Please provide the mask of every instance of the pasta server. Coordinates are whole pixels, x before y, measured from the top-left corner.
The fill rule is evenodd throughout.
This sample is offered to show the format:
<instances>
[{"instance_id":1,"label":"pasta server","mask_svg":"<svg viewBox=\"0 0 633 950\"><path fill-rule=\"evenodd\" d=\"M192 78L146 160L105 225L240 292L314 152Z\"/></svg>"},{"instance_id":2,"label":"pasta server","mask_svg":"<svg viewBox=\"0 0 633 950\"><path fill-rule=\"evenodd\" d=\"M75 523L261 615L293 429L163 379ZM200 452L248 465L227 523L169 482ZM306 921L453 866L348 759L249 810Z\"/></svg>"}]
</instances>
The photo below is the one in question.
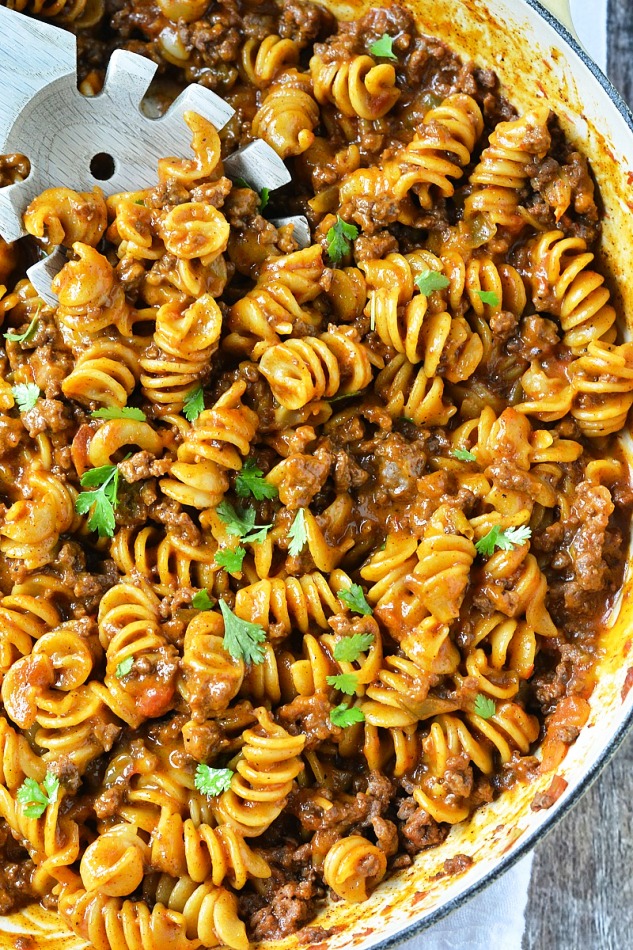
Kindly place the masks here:
<instances>
[{"instance_id":1,"label":"pasta server","mask_svg":"<svg viewBox=\"0 0 633 950\"><path fill-rule=\"evenodd\" d=\"M110 59L102 92L92 98L84 96L78 91L76 38L72 33L0 6L0 150L0 154L18 153L28 156L31 172L25 180L0 189L0 235L9 242L24 236L23 215L33 198L49 187L67 187L86 192L98 185L107 197L118 192L144 189L155 184L157 161L165 156L187 157L190 153L190 132L182 117L186 111L195 111L221 129L235 112L220 96L198 84L191 84L178 96L163 117L150 118L141 104L158 67L146 57L117 49ZM245 178L253 188L275 190L290 181L291 176L281 159L267 143L258 139L233 153L224 162L225 173L231 178ZM50 283L66 260L63 248L58 249L26 271L37 292L51 305L58 304ZM272 221L277 225L293 223L296 238L303 247L310 239L307 219L297 216Z\"/></svg>"}]
</instances>

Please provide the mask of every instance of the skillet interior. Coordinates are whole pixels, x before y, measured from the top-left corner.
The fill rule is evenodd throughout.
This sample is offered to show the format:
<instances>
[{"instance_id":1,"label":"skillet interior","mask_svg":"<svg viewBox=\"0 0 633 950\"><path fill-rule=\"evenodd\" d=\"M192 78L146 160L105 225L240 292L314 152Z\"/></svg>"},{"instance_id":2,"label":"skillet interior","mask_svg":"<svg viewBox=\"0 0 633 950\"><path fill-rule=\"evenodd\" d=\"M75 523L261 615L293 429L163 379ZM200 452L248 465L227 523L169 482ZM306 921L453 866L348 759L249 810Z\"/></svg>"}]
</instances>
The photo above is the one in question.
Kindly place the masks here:
<instances>
[{"instance_id":1,"label":"skillet interior","mask_svg":"<svg viewBox=\"0 0 633 950\"><path fill-rule=\"evenodd\" d=\"M558 772L569 785L552 809L534 812L529 807L535 795L548 787L552 778L548 774L529 786L518 787L478 811L469 822L454 827L444 844L418 856L414 865L380 887L368 902L361 905L332 904L314 923L333 930L327 950L353 946L365 949L394 944L433 922L479 890L521 856L574 803L620 742L633 715L633 693L626 694L627 670L633 678L632 640L628 632L633 620L633 582L630 558L623 591L614 613L619 615L603 636L604 655L598 666L598 684L591 700L592 715ZM627 195L633 180L633 119L607 82L600 83L578 49L568 46L536 0L407 0L424 32L440 36L456 51L498 71L509 99L521 109L531 106L536 98L545 99L559 116L567 135L590 159L604 201L604 265L617 287L621 314L628 314L627 339L633 326L633 281L627 285L633 245L633 204ZM51 950L66 950L87 945L67 934L52 940L59 927L56 915L38 911L28 921L20 915L0 920L0 946L15 947L15 933L42 933L42 925L50 930L42 945ZM474 865L459 877L447 878L443 872L444 860L462 852L471 856ZM369 4L351 1L327 4L342 20L360 15ZM271 949L296 947L295 937L265 945Z\"/></svg>"}]
</instances>

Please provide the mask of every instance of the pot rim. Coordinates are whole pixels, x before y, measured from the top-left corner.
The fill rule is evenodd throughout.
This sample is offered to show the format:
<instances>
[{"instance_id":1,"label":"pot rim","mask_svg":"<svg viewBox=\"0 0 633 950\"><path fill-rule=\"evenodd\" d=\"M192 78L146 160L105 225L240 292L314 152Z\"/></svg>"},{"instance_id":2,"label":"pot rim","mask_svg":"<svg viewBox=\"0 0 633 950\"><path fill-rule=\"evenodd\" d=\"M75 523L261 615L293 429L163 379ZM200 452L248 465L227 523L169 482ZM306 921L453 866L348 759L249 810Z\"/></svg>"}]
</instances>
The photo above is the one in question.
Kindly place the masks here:
<instances>
[{"instance_id":1,"label":"pot rim","mask_svg":"<svg viewBox=\"0 0 633 950\"><path fill-rule=\"evenodd\" d=\"M391 936L373 945L373 950L392 950L426 930L466 904L497 880L526 855L552 831L586 793L615 755L629 732L633 730L633 706L631 706L615 733L562 803L548 818L484 876L461 893L443 903L419 920L410 924ZM607 94L625 121L629 129L633 134L633 112L617 89L569 31L554 15L537 0L523 0L526 4L542 18L557 32L564 43L573 50Z\"/></svg>"}]
</instances>

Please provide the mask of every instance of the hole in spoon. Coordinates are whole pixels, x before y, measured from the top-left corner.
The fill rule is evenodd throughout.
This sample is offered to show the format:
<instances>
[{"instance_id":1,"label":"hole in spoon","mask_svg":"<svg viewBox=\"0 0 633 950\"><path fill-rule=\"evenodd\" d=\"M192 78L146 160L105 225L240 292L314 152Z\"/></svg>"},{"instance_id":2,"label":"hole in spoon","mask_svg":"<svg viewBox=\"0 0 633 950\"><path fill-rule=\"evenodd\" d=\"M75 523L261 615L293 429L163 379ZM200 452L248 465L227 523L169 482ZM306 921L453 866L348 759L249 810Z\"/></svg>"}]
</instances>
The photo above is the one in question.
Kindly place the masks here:
<instances>
[{"instance_id":1,"label":"hole in spoon","mask_svg":"<svg viewBox=\"0 0 633 950\"><path fill-rule=\"evenodd\" d=\"M115 163L113 158L109 153L102 152L96 154L92 159L90 163L90 170L94 178L103 181L109 180L114 175L115 169Z\"/></svg>"}]
</instances>

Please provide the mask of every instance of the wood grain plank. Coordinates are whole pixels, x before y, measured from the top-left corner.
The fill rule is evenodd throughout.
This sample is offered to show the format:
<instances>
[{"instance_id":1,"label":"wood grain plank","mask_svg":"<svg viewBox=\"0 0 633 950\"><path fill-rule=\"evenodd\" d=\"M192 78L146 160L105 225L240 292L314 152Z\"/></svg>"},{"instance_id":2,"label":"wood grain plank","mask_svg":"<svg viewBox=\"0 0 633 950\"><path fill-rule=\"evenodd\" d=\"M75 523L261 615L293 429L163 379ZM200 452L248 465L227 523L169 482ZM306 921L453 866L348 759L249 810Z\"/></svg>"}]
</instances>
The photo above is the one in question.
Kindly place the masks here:
<instances>
[{"instance_id":1,"label":"wood grain plank","mask_svg":"<svg viewBox=\"0 0 633 950\"><path fill-rule=\"evenodd\" d=\"M630 806L633 789L633 738L631 736L602 775L576 807L536 850L526 914L526 928L522 950L627 950L633 945L633 878L630 873L631 861L630 848L633 837L633 811Z\"/></svg>"},{"instance_id":2,"label":"wood grain plank","mask_svg":"<svg viewBox=\"0 0 633 950\"><path fill-rule=\"evenodd\" d=\"M633 884L630 849L633 838L633 737L630 737L613 761L575 809L536 850L528 902L523 950L629 950L633 945ZM633 0L609 0L608 71L613 82L629 103L633 102Z\"/></svg>"},{"instance_id":3,"label":"wood grain plank","mask_svg":"<svg viewBox=\"0 0 633 950\"><path fill-rule=\"evenodd\" d=\"M629 0L609 0L608 11L608 74L614 84L629 104L633 104L633 2Z\"/></svg>"}]
</instances>

